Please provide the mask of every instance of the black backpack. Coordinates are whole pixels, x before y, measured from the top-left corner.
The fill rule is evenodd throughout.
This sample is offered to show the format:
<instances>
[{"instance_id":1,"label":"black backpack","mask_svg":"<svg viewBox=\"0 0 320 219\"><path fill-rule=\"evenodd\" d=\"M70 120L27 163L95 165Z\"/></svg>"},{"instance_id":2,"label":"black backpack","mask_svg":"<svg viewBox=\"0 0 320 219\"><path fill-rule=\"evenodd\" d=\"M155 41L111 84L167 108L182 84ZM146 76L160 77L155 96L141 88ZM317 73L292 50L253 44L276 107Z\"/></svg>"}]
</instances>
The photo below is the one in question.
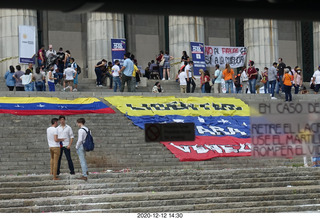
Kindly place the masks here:
<instances>
[{"instance_id":1,"label":"black backpack","mask_svg":"<svg viewBox=\"0 0 320 219\"><path fill-rule=\"evenodd\" d=\"M89 131L85 130L87 129L82 128L87 134L87 135L83 144L84 150L87 151L93 151L94 149L94 143L93 138L89 129Z\"/></svg>"},{"instance_id":2,"label":"black backpack","mask_svg":"<svg viewBox=\"0 0 320 219\"><path fill-rule=\"evenodd\" d=\"M77 63L77 74L80 74L81 72L81 68Z\"/></svg>"}]
</instances>

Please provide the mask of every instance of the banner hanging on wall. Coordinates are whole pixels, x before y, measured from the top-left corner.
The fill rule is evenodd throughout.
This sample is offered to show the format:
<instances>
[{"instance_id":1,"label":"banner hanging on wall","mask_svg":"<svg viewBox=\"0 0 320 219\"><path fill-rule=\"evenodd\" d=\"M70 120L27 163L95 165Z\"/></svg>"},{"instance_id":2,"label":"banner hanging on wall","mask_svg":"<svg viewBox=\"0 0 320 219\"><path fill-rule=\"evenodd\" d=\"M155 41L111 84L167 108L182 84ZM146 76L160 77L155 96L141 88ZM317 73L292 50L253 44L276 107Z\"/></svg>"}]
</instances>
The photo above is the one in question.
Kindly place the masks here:
<instances>
[{"instance_id":1,"label":"banner hanging on wall","mask_svg":"<svg viewBox=\"0 0 320 219\"><path fill-rule=\"evenodd\" d=\"M215 67L216 63L217 64L224 68L226 63L229 63L231 68L235 68L242 67L245 65L246 55L247 55L247 51L246 47L233 47L213 46L205 46L205 62L208 68L209 67Z\"/></svg>"},{"instance_id":2,"label":"banner hanging on wall","mask_svg":"<svg viewBox=\"0 0 320 219\"><path fill-rule=\"evenodd\" d=\"M195 77L196 76L200 76L199 70L201 69L206 70L205 56L204 53L204 45L203 43L195 42L190 42L191 51L192 55L192 59L194 63L193 69Z\"/></svg>"},{"instance_id":3,"label":"banner hanging on wall","mask_svg":"<svg viewBox=\"0 0 320 219\"><path fill-rule=\"evenodd\" d=\"M19 26L19 63L24 64L32 63L34 64L35 62L36 48L36 27L34 26L21 26L23 25Z\"/></svg>"},{"instance_id":4,"label":"banner hanging on wall","mask_svg":"<svg viewBox=\"0 0 320 219\"><path fill-rule=\"evenodd\" d=\"M120 61L120 65L122 66L124 61L124 55L126 52L126 39L111 39L111 43L112 57L112 62L114 65L115 60L119 60Z\"/></svg>"}]
</instances>

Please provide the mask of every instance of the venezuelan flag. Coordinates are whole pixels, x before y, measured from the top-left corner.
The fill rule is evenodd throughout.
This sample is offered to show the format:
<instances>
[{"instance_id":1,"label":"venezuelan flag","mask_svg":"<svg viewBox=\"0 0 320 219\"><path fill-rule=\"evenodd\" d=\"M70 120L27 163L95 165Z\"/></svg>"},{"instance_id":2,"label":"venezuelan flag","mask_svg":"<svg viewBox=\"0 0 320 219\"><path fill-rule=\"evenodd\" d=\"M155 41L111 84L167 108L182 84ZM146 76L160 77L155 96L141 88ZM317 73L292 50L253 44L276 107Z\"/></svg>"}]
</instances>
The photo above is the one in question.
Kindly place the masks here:
<instances>
[{"instance_id":1,"label":"venezuelan flag","mask_svg":"<svg viewBox=\"0 0 320 219\"><path fill-rule=\"evenodd\" d=\"M110 103L127 116L134 124L142 129L146 123L195 123L196 140L192 142L161 142L181 161L197 161L210 159L214 157L247 156L251 156L250 131L250 111L249 106L239 99L232 98L199 97L177 98L173 96L161 97L153 97L131 96L127 97L116 96L104 98Z\"/></svg>"},{"instance_id":2,"label":"venezuelan flag","mask_svg":"<svg viewBox=\"0 0 320 219\"><path fill-rule=\"evenodd\" d=\"M19 115L74 115L78 114L101 113L115 113L114 110L109 107L98 99L96 98L79 98L72 100L65 100L57 98L37 97L0 97L0 113Z\"/></svg>"}]
</instances>

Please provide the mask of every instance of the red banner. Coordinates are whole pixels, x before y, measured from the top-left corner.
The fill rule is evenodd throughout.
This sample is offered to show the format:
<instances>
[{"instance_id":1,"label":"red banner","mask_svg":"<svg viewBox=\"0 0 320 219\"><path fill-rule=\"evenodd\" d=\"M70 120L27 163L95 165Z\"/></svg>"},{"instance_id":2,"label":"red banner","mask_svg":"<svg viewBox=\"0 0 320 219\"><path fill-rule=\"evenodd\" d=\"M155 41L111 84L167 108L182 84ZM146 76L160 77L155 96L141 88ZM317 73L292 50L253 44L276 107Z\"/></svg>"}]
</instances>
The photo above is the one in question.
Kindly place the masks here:
<instances>
[{"instance_id":1,"label":"red banner","mask_svg":"<svg viewBox=\"0 0 320 219\"><path fill-rule=\"evenodd\" d=\"M160 142L163 144L181 161L197 161L208 160L217 157L232 157L247 156L251 156L251 138L220 137L202 136L196 136L195 141L168 142Z\"/></svg>"}]
</instances>

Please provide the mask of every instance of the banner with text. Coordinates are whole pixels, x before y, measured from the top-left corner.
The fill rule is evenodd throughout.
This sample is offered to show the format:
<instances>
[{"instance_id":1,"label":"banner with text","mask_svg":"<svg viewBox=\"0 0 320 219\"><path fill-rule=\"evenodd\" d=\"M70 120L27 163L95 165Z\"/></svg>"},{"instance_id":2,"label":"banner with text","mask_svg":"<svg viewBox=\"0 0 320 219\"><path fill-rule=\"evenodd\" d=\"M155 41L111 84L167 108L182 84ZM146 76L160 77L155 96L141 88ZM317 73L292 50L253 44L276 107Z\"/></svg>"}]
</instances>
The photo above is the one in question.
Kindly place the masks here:
<instances>
[{"instance_id":1,"label":"banner with text","mask_svg":"<svg viewBox=\"0 0 320 219\"><path fill-rule=\"evenodd\" d=\"M33 63L33 65L35 61L36 49L36 30L35 26L19 26L19 63L24 64Z\"/></svg>"},{"instance_id":2,"label":"banner with text","mask_svg":"<svg viewBox=\"0 0 320 219\"><path fill-rule=\"evenodd\" d=\"M196 76L200 76L199 70L201 69L205 70L206 68L205 58L204 53L204 45L203 43L195 42L190 42L191 51L192 55L192 60L194 63L193 69L195 77Z\"/></svg>"},{"instance_id":3,"label":"banner with text","mask_svg":"<svg viewBox=\"0 0 320 219\"><path fill-rule=\"evenodd\" d=\"M124 55L126 52L126 39L111 39L111 43L112 57L112 62L114 65L115 60L119 60L120 61L120 65L122 66L124 61Z\"/></svg>"},{"instance_id":4,"label":"banner with text","mask_svg":"<svg viewBox=\"0 0 320 219\"><path fill-rule=\"evenodd\" d=\"M230 64L231 68L235 68L242 67L245 65L246 55L247 55L247 51L246 47L233 47L213 46L205 46L205 62L208 67L213 67L217 64L218 64L223 68L224 68L226 63Z\"/></svg>"}]
</instances>

